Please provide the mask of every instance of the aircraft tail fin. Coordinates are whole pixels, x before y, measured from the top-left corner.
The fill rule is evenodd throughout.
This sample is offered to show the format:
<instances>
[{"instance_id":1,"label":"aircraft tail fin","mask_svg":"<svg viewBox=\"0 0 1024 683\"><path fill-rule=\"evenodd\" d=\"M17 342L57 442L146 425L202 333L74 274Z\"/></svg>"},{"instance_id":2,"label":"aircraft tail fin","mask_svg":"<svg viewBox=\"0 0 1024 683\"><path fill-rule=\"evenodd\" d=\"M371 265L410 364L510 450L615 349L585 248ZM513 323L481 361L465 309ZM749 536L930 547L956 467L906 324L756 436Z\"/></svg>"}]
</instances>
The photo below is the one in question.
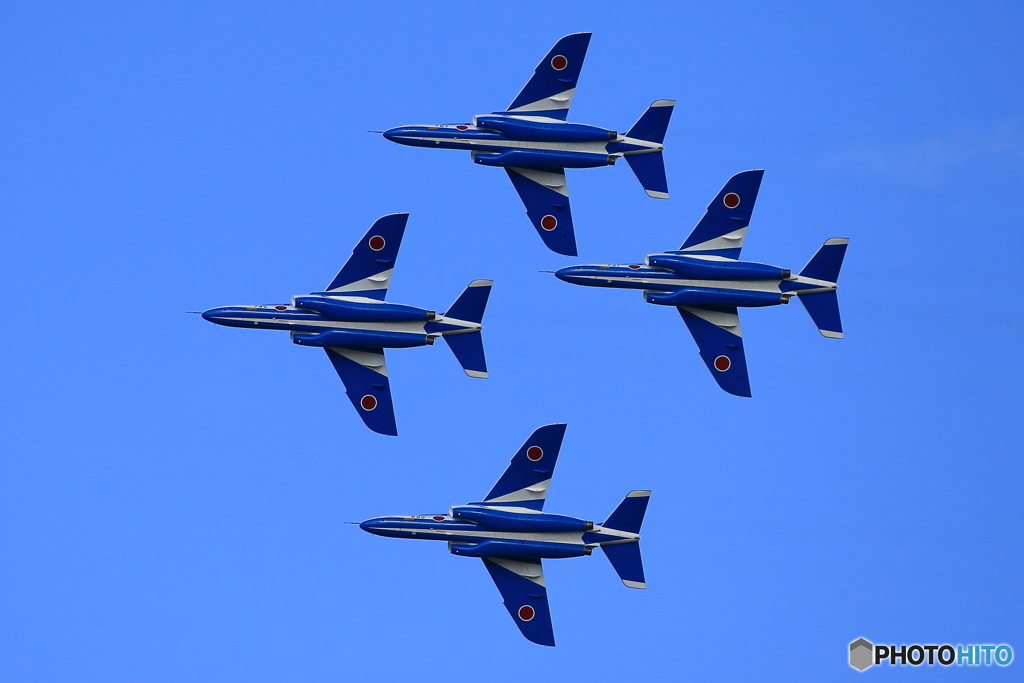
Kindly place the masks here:
<instances>
[{"instance_id":1,"label":"aircraft tail fin","mask_svg":"<svg viewBox=\"0 0 1024 683\"><path fill-rule=\"evenodd\" d=\"M627 137L638 139L659 144L663 143L676 100L658 100L651 105L626 134Z\"/></svg>"},{"instance_id":2,"label":"aircraft tail fin","mask_svg":"<svg viewBox=\"0 0 1024 683\"><path fill-rule=\"evenodd\" d=\"M801 277L807 277L834 283L838 282L839 275L847 248L849 240L848 238L832 238L827 240L800 272Z\"/></svg>"},{"instance_id":3,"label":"aircraft tail fin","mask_svg":"<svg viewBox=\"0 0 1024 683\"><path fill-rule=\"evenodd\" d=\"M844 338L837 295L837 291L832 291L804 295L799 298L821 334L827 338Z\"/></svg>"},{"instance_id":4,"label":"aircraft tail fin","mask_svg":"<svg viewBox=\"0 0 1024 683\"><path fill-rule=\"evenodd\" d=\"M822 335L829 338L844 338L838 301L837 292L833 291L812 293L800 296L800 300ZM832 238L825 242L800 273L801 277L807 277L834 283L838 281L840 271L847 248L849 239L845 238Z\"/></svg>"},{"instance_id":5,"label":"aircraft tail fin","mask_svg":"<svg viewBox=\"0 0 1024 683\"><path fill-rule=\"evenodd\" d=\"M627 587L641 589L646 588L646 585L639 540L601 545L601 547L621 580ZM606 528L638 534L640 530L649 500L651 491L631 491L601 526Z\"/></svg>"},{"instance_id":6,"label":"aircraft tail fin","mask_svg":"<svg viewBox=\"0 0 1024 683\"><path fill-rule=\"evenodd\" d=\"M659 151L636 154L626 154L625 159L648 195L654 198L667 199L669 196L663 154ZM664 140L675 102L674 100L659 100L654 102L633 126L625 136L654 143L661 145Z\"/></svg>"},{"instance_id":7,"label":"aircraft tail fin","mask_svg":"<svg viewBox=\"0 0 1024 683\"><path fill-rule=\"evenodd\" d=\"M473 280L455 302L449 307L444 316L470 322L481 323L492 286L494 280Z\"/></svg>"},{"instance_id":8,"label":"aircraft tail fin","mask_svg":"<svg viewBox=\"0 0 1024 683\"><path fill-rule=\"evenodd\" d=\"M601 526L607 528L639 535L651 493L649 489L630 492Z\"/></svg>"},{"instance_id":9,"label":"aircraft tail fin","mask_svg":"<svg viewBox=\"0 0 1024 683\"><path fill-rule=\"evenodd\" d=\"M476 378L488 378L481 331L444 335L445 341L468 376ZM474 280L447 311L444 316L470 322L481 323L493 281L489 280Z\"/></svg>"},{"instance_id":10,"label":"aircraft tail fin","mask_svg":"<svg viewBox=\"0 0 1024 683\"><path fill-rule=\"evenodd\" d=\"M444 339L467 375L474 378L487 378L488 376L481 331L453 335L445 335Z\"/></svg>"},{"instance_id":11,"label":"aircraft tail fin","mask_svg":"<svg viewBox=\"0 0 1024 683\"><path fill-rule=\"evenodd\" d=\"M646 589L646 584L639 541L610 545L602 545L601 548L624 584L629 588Z\"/></svg>"},{"instance_id":12,"label":"aircraft tail fin","mask_svg":"<svg viewBox=\"0 0 1024 683\"><path fill-rule=\"evenodd\" d=\"M643 154L626 155L625 159L648 195L653 198L668 199L669 195L663 156L663 152L659 151L653 153Z\"/></svg>"}]
</instances>

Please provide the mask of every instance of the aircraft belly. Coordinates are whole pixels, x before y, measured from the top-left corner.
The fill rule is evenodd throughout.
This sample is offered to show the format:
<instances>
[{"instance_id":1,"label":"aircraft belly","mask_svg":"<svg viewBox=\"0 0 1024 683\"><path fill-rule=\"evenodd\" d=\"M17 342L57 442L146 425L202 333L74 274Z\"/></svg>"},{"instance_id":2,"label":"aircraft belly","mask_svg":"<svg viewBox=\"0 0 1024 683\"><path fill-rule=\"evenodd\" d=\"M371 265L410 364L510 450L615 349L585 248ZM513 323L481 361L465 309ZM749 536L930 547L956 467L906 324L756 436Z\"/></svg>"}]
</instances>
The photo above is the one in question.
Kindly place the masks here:
<instances>
[{"instance_id":1,"label":"aircraft belly","mask_svg":"<svg viewBox=\"0 0 1024 683\"><path fill-rule=\"evenodd\" d=\"M464 543L474 543L489 540L529 541L575 545L583 545L582 532L541 533L509 532L475 530L443 529L434 529L414 530L407 528L395 527L393 531L407 534L413 538L432 540L440 540Z\"/></svg>"},{"instance_id":2,"label":"aircraft belly","mask_svg":"<svg viewBox=\"0 0 1024 683\"><path fill-rule=\"evenodd\" d=\"M665 290L671 290L683 287L711 289L725 289L775 293L780 293L780 281L775 280L757 281L729 281L707 280L668 279L658 278L610 276L606 278L596 276L590 276L600 286Z\"/></svg>"},{"instance_id":3,"label":"aircraft belly","mask_svg":"<svg viewBox=\"0 0 1024 683\"><path fill-rule=\"evenodd\" d=\"M321 321L307 321L291 323L282 322L282 326L273 329L283 329L295 331L321 332L331 330L364 331L402 333L422 335L426 334L424 321L374 322L354 322L323 320Z\"/></svg>"},{"instance_id":4,"label":"aircraft belly","mask_svg":"<svg viewBox=\"0 0 1024 683\"><path fill-rule=\"evenodd\" d=\"M556 151L582 153L602 155L607 155L605 143L570 142L524 141L514 140L506 141L488 141L484 143L477 142L460 145L457 149L469 149L482 152L499 152L520 149L528 151Z\"/></svg>"}]
</instances>

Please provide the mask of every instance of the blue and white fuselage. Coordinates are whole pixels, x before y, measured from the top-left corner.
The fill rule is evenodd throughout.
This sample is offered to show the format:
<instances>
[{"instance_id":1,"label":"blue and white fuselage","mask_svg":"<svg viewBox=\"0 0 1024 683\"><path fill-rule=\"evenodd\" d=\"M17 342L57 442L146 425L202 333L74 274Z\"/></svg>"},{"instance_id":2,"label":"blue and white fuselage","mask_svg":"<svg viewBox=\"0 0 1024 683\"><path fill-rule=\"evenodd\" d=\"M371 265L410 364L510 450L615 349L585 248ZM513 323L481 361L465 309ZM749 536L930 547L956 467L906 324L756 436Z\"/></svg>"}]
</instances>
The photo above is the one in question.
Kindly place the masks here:
<instances>
[{"instance_id":1,"label":"blue and white fuselage","mask_svg":"<svg viewBox=\"0 0 1024 683\"><path fill-rule=\"evenodd\" d=\"M442 316L428 309L385 302L409 214L389 214L377 220L354 248L352 255L324 291L293 297L290 304L218 307L202 313L206 320L224 326L289 331L295 344L323 348L346 388L347 395L363 421L371 430L388 435L398 435L384 349L431 345L439 336L444 338L469 377L487 378L487 370L482 341L482 319L492 284L491 280L474 280Z\"/></svg>"},{"instance_id":2,"label":"blue and white fuselage","mask_svg":"<svg viewBox=\"0 0 1024 683\"><path fill-rule=\"evenodd\" d=\"M529 218L547 247L558 253L575 256L577 252L565 173L565 168L591 168L611 165L624 157L650 197L669 198L662 151L664 139L674 105L672 100L656 100L625 135L609 129L566 121L591 36L587 33L577 33L561 38L536 68L534 75L506 110L473 117L472 123L398 126L383 132L385 138L400 144L420 147L469 151L474 162L481 165L504 168L525 206Z\"/></svg>"},{"instance_id":3,"label":"blue and white fuselage","mask_svg":"<svg viewBox=\"0 0 1024 683\"><path fill-rule=\"evenodd\" d=\"M507 610L525 637L538 644L553 646L554 640L542 560L589 556L595 548L600 547L625 585L632 588L645 588L646 584L640 551L640 531L651 491L631 491L602 525L575 517L544 513L543 508L566 427L563 423L538 428L521 447L502 476L482 501L450 508L448 512L430 515L377 517L360 523L362 530L381 536L446 542L452 555L481 558L501 594Z\"/></svg>"},{"instance_id":4,"label":"blue and white fuselage","mask_svg":"<svg viewBox=\"0 0 1024 683\"><path fill-rule=\"evenodd\" d=\"M492 114L474 117L473 124L413 125L393 128L383 133L387 139L404 145L470 151L474 162L485 166L545 169L588 168L612 165L622 156L657 152L664 149L663 144L627 137L612 130L545 117Z\"/></svg>"},{"instance_id":5,"label":"blue and white fuselage","mask_svg":"<svg viewBox=\"0 0 1024 683\"><path fill-rule=\"evenodd\" d=\"M698 345L701 356L719 386L731 394L747 397L751 394L738 312L738 308L771 306L788 303L793 296L798 296L822 335L829 338L843 338L836 290L839 273L849 240L845 238L830 238L799 273L774 266L739 259L763 175L763 170L751 170L734 175L720 191L692 232L678 250L648 255L643 264L621 265L581 265L560 269L554 273L561 280L578 285L642 290L647 303L676 307Z\"/></svg>"},{"instance_id":6,"label":"blue and white fuselage","mask_svg":"<svg viewBox=\"0 0 1024 683\"><path fill-rule=\"evenodd\" d=\"M480 331L482 324L447 317L426 309L398 304L386 303L363 297L334 296L323 292L293 297L291 304L219 307L203 312L203 318L224 326L290 331L292 342L303 346L366 348L405 348L432 344L440 336Z\"/></svg>"},{"instance_id":7,"label":"blue and white fuselage","mask_svg":"<svg viewBox=\"0 0 1024 683\"><path fill-rule=\"evenodd\" d=\"M786 304L793 295L828 292L838 289L835 283L793 274L788 270L762 264L725 260L712 260L708 257L683 256L679 251L647 256L643 265L581 265L560 269L554 274L561 280L577 285L644 290L644 298L649 303L664 305L702 307L758 307ZM656 267L652 263L665 264Z\"/></svg>"},{"instance_id":8,"label":"blue and white fuselage","mask_svg":"<svg viewBox=\"0 0 1024 683\"><path fill-rule=\"evenodd\" d=\"M500 506L487 506L478 504L450 508L447 514L423 515L411 517L389 516L374 518L361 523L361 528L376 535L448 542L450 553L464 556L514 559L529 558L557 559L590 555L594 549L608 543L622 543L640 541L639 534L610 529L582 519L540 512L524 508Z\"/></svg>"}]
</instances>

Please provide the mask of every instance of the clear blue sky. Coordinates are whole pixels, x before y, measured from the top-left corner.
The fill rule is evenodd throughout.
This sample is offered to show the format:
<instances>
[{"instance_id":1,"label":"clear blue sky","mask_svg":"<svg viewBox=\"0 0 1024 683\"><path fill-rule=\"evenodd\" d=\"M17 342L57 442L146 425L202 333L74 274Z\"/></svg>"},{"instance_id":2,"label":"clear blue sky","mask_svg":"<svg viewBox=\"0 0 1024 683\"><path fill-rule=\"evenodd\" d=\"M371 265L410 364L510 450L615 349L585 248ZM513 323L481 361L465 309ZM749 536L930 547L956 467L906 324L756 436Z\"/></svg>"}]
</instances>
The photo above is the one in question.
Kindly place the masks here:
<instances>
[{"instance_id":1,"label":"clear blue sky","mask_svg":"<svg viewBox=\"0 0 1024 683\"><path fill-rule=\"evenodd\" d=\"M0 285L7 310L0 322L0 670L3 681L445 681L526 675L532 680L887 680L910 672L855 672L845 663L848 643L860 636L882 643L1010 643L1018 652L1012 670L916 670L917 678L1010 679L1024 667L1021 368L1024 133L1024 11L1019 3L490 3L139 3L6 3L0 9ZM743 255L797 270L829 236L852 238L839 289L847 339L822 339L799 304L745 312L743 321L754 399L737 399L716 388L676 312L642 303L639 293L573 287L539 271L585 262L630 262L679 245L728 176L751 167L767 170ZM557 649L541 649L519 636L480 561L448 555L443 545L377 538L342 523L390 513L429 513L482 496L532 429L557 420L570 424L547 508L600 521L629 489L653 488L643 539L649 589L628 591L602 556L546 563ZM594 33L571 119L624 130L656 98L678 100L666 143L671 200L648 199L626 166L568 172L581 257L567 260L543 248L503 172L472 165L466 153L403 148L364 131L411 123L455 122L507 106L557 37L583 29ZM219 328L184 312L231 304L280 302L326 285L374 218L398 210L412 213L389 299L443 310L472 278L495 279L484 335L492 378L469 380L443 345L388 354L401 437L383 438L361 426L323 352L291 345L285 334Z\"/></svg>"}]
</instances>

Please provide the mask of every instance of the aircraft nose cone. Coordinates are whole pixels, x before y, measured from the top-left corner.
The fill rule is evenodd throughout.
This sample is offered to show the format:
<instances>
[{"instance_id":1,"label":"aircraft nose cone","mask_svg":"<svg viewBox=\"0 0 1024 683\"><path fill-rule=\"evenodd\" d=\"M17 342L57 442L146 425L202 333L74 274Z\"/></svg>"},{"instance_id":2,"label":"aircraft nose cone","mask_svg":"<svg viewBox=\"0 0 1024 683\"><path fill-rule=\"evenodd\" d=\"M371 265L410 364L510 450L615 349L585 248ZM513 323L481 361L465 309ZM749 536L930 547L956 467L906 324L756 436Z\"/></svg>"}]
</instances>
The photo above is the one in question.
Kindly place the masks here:
<instances>
[{"instance_id":1,"label":"aircraft nose cone","mask_svg":"<svg viewBox=\"0 0 1024 683\"><path fill-rule=\"evenodd\" d=\"M559 269L554 273L557 278L563 281L571 283L577 283L580 281L579 276L581 273L581 268L576 266Z\"/></svg>"},{"instance_id":2,"label":"aircraft nose cone","mask_svg":"<svg viewBox=\"0 0 1024 683\"><path fill-rule=\"evenodd\" d=\"M217 323L222 310L221 308L215 308L206 311L201 314L204 319L210 322Z\"/></svg>"},{"instance_id":3,"label":"aircraft nose cone","mask_svg":"<svg viewBox=\"0 0 1024 683\"><path fill-rule=\"evenodd\" d=\"M394 142L401 142L403 137L408 135L410 131L409 131L408 127L394 127L383 132L383 136L388 140Z\"/></svg>"},{"instance_id":4,"label":"aircraft nose cone","mask_svg":"<svg viewBox=\"0 0 1024 683\"><path fill-rule=\"evenodd\" d=\"M370 533L377 533L381 526L381 522L379 518L374 518L365 521L359 524L361 529Z\"/></svg>"}]
</instances>

